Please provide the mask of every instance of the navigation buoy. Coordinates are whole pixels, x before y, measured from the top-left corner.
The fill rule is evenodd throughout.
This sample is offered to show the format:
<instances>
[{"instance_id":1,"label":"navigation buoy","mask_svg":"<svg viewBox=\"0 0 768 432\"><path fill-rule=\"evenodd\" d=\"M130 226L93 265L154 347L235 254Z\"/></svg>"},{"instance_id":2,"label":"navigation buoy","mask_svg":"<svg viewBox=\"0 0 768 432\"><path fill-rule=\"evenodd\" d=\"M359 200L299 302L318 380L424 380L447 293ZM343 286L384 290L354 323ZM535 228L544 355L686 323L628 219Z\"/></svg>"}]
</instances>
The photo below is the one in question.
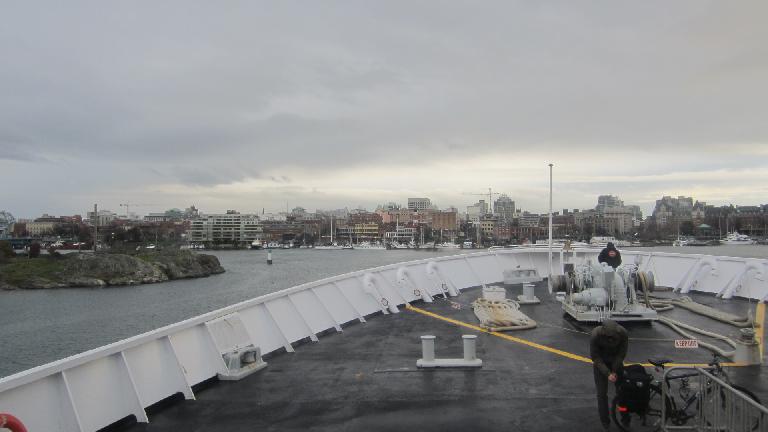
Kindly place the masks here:
<instances>
[{"instance_id":1,"label":"navigation buoy","mask_svg":"<svg viewBox=\"0 0 768 432\"><path fill-rule=\"evenodd\" d=\"M267 263L268 265L272 265L273 264L272 257L272 253L270 249L267 254Z\"/></svg>"},{"instance_id":2,"label":"navigation buoy","mask_svg":"<svg viewBox=\"0 0 768 432\"><path fill-rule=\"evenodd\" d=\"M8 429L13 432L27 432L27 430L20 420L14 416L9 414L0 413L0 428Z\"/></svg>"}]
</instances>

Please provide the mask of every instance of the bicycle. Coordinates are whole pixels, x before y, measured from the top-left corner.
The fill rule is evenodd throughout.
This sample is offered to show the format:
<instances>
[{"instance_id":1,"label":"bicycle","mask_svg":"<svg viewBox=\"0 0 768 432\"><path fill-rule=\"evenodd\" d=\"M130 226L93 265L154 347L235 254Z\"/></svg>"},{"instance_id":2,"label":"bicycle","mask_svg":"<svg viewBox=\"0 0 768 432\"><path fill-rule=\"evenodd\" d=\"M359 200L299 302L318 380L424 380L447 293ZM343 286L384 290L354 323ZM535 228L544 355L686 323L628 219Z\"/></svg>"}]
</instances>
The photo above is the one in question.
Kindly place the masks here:
<instances>
[{"instance_id":1,"label":"bicycle","mask_svg":"<svg viewBox=\"0 0 768 432\"><path fill-rule=\"evenodd\" d=\"M620 392L617 386L617 394L612 403L611 412L613 420L619 429L626 432L631 432L632 415L639 417L640 423L644 430L650 427L654 432L662 429L662 413L667 423L676 426L685 425L690 420L698 416L699 405L704 401L722 400L720 409L726 410L724 390L721 390L720 398L715 398L715 391L711 382L705 383L703 389L695 389L697 381L692 383L690 378L699 376L698 371L676 373L666 376L663 383L658 377L659 372L662 376L667 364L673 362L668 359L649 359L648 362L653 365L657 375L646 374L650 377L647 382L638 384L639 388L646 384L647 399L633 407ZM719 361L719 357L716 353L706 369L711 374L760 404L759 398L746 388L732 383ZM752 418L747 423L747 430L756 430L759 425L760 418ZM667 389L662 412L662 385ZM655 421L649 424L648 419L654 417Z\"/></svg>"}]
</instances>

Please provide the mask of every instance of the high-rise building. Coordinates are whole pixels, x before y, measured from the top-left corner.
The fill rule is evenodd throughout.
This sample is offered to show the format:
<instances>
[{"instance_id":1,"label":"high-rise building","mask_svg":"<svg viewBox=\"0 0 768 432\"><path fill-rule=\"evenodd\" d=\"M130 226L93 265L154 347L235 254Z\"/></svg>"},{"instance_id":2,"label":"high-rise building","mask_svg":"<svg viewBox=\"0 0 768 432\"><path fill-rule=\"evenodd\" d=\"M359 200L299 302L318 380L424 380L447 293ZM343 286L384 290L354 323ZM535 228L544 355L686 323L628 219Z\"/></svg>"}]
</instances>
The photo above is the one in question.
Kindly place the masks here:
<instances>
[{"instance_id":1,"label":"high-rise building","mask_svg":"<svg viewBox=\"0 0 768 432\"><path fill-rule=\"evenodd\" d=\"M603 212L605 208L624 207L624 203L618 196L608 195L600 195L598 198L598 203L595 209L599 212Z\"/></svg>"},{"instance_id":2,"label":"high-rise building","mask_svg":"<svg viewBox=\"0 0 768 432\"><path fill-rule=\"evenodd\" d=\"M494 214L498 216L500 220L505 221L510 221L513 219L515 212L515 202L505 194L502 194L494 203Z\"/></svg>"},{"instance_id":3,"label":"high-rise building","mask_svg":"<svg viewBox=\"0 0 768 432\"><path fill-rule=\"evenodd\" d=\"M430 209L432 205L429 198L408 198L408 209L413 210L423 210Z\"/></svg>"}]
</instances>

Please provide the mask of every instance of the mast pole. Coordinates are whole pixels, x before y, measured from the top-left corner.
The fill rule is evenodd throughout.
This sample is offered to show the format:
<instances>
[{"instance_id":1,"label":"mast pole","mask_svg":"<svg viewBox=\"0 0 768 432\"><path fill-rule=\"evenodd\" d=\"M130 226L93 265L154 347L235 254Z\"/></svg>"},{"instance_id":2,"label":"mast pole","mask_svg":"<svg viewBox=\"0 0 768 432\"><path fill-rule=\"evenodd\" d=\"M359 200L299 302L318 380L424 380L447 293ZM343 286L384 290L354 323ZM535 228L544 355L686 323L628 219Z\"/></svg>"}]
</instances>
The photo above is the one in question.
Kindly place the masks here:
<instances>
[{"instance_id":1,"label":"mast pole","mask_svg":"<svg viewBox=\"0 0 768 432\"><path fill-rule=\"evenodd\" d=\"M94 232L93 247L93 251L95 252L97 251L98 231L99 218L98 215L98 209L97 204L94 204Z\"/></svg>"},{"instance_id":2,"label":"mast pole","mask_svg":"<svg viewBox=\"0 0 768 432\"><path fill-rule=\"evenodd\" d=\"M548 263L549 267L548 286L549 293L552 294L553 289L552 278L552 243L553 225L552 198L552 171L553 165L551 162L549 165L550 176L549 207L548 240Z\"/></svg>"}]
</instances>

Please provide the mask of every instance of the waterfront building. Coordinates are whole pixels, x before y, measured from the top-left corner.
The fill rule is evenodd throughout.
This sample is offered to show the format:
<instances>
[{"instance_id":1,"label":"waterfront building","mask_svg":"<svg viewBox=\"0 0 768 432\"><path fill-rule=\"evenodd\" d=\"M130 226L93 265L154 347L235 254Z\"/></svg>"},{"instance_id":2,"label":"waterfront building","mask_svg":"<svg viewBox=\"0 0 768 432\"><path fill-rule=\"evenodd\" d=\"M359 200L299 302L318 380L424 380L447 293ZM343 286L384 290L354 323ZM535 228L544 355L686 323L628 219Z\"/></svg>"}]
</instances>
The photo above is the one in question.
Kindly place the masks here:
<instances>
[{"instance_id":1,"label":"waterfront building","mask_svg":"<svg viewBox=\"0 0 768 432\"><path fill-rule=\"evenodd\" d=\"M679 224L684 221L692 221L692 212L694 204L692 197L679 196L676 198L669 196L665 196L657 200L653 213L653 217L657 226L663 227L667 225Z\"/></svg>"},{"instance_id":2,"label":"waterfront building","mask_svg":"<svg viewBox=\"0 0 768 432\"><path fill-rule=\"evenodd\" d=\"M243 214L233 211L229 211L225 214L209 214L201 215L196 219L191 221L187 236L190 242L197 243L228 244L242 246L248 246L254 241L263 241L263 228L259 216L255 214Z\"/></svg>"},{"instance_id":3,"label":"waterfront building","mask_svg":"<svg viewBox=\"0 0 768 432\"><path fill-rule=\"evenodd\" d=\"M297 220L297 218L293 216L287 216L285 220L261 220L262 234L262 238L268 242L272 241L280 243L287 243L304 234L310 234L306 224L302 221Z\"/></svg>"},{"instance_id":4,"label":"waterfront building","mask_svg":"<svg viewBox=\"0 0 768 432\"><path fill-rule=\"evenodd\" d=\"M356 242L366 241L373 242L378 242L381 238L381 226L379 223L371 222L366 222L362 223L357 223L353 225L354 238Z\"/></svg>"},{"instance_id":5,"label":"waterfront building","mask_svg":"<svg viewBox=\"0 0 768 432\"><path fill-rule=\"evenodd\" d=\"M397 227L395 231L390 231L385 233L385 239L389 242L395 241L398 242L408 242L414 239L416 235L416 228L412 227L401 226Z\"/></svg>"}]
</instances>

